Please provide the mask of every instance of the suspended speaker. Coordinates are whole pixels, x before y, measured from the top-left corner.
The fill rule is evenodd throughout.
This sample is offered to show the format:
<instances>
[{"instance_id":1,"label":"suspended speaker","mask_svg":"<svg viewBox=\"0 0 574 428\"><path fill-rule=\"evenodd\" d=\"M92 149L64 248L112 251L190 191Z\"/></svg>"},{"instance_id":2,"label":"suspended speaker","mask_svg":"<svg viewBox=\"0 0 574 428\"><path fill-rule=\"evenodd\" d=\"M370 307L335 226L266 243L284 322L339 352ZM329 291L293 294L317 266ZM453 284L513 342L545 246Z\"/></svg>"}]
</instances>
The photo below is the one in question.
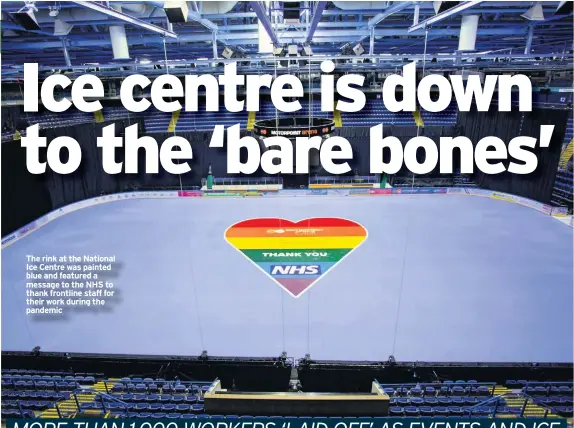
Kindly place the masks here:
<instances>
[{"instance_id":1,"label":"suspended speaker","mask_svg":"<svg viewBox=\"0 0 574 428\"><path fill-rule=\"evenodd\" d=\"M535 21L545 21L542 5L541 3L536 3L535 5L530 8L527 12L521 15L524 18L528 20Z\"/></svg>"}]
</instances>

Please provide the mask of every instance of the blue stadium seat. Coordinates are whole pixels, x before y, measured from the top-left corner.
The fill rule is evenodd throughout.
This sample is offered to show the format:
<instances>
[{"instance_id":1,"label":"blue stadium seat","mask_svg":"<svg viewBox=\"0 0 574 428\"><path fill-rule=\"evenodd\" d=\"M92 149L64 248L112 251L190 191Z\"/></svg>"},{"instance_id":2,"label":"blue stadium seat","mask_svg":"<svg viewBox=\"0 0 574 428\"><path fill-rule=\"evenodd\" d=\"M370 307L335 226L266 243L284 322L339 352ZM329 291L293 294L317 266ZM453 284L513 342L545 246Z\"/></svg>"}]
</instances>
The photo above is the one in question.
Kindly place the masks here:
<instances>
[{"instance_id":1,"label":"blue stadium seat","mask_svg":"<svg viewBox=\"0 0 574 428\"><path fill-rule=\"evenodd\" d=\"M438 406L434 408L434 412L435 416L440 417L446 417L449 415L449 411L447 407L443 406Z\"/></svg>"},{"instance_id":2,"label":"blue stadium seat","mask_svg":"<svg viewBox=\"0 0 574 428\"><path fill-rule=\"evenodd\" d=\"M404 408L405 416L410 417L416 417L420 416L420 412L418 407L412 406L408 406Z\"/></svg>"},{"instance_id":3,"label":"blue stadium seat","mask_svg":"<svg viewBox=\"0 0 574 428\"><path fill-rule=\"evenodd\" d=\"M419 406L420 416L425 416L427 417L434 416L434 410L432 407L428 406Z\"/></svg>"},{"instance_id":4,"label":"blue stadium seat","mask_svg":"<svg viewBox=\"0 0 574 428\"><path fill-rule=\"evenodd\" d=\"M149 408L150 412L156 413L161 411L163 404L155 402L148 405L150 406Z\"/></svg>"}]
</instances>

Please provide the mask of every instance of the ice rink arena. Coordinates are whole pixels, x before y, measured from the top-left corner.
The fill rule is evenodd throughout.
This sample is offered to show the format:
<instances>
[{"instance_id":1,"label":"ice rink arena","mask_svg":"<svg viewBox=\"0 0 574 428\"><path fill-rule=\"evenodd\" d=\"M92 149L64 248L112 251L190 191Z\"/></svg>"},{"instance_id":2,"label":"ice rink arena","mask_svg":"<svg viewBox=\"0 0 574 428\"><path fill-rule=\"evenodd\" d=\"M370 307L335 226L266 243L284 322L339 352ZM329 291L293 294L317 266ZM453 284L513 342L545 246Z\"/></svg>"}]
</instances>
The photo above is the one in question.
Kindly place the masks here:
<instances>
[{"instance_id":1,"label":"ice rink arena","mask_svg":"<svg viewBox=\"0 0 574 428\"><path fill-rule=\"evenodd\" d=\"M419 427L481 419L480 428L571 428L574 411L574 234L573 1L122 1L8 1L0 2L1 60L1 425L14 428L13 419L61 422L78 418L104 428L109 419L129 419L130 428L351 428Z\"/></svg>"},{"instance_id":2,"label":"ice rink arena","mask_svg":"<svg viewBox=\"0 0 574 428\"><path fill-rule=\"evenodd\" d=\"M3 350L31 349L38 344L46 351L195 355L206 349L218 356L269 356L285 351L298 358L310 354L319 359L376 361L392 355L401 360L523 362L572 362L572 335L572 228L541 212L513 203L480 196L436 194L430 195L304 196L236 198L147 198L110 201L74 211L52 221L4 249L3 282L16 285L3 289ZM88 247L90 253L116 257L118 298L103 309L82 309L54 321L26 316L23 294L26 255L84 253ZM299 296L271 280L269 261L257 265L235 247L245 245L275 253L339 248L337 241L353 250L324 273L325 277ZM294 245L272 234L282 223L263 225L263 237L244 243L246 238L224 237L229 227L247 219L277 219L300 221L292 233ZM357 241L329 230L348 227L326 228L312 219L345 218L362 226L366 233ZM321 236L322 231L335 234L335 240ZM535 337L539 347L524 346ZM280 279L306 275L278 275ZM90 331L89 335L76 335L78 331Z\"/></svg>"}]
</instances>

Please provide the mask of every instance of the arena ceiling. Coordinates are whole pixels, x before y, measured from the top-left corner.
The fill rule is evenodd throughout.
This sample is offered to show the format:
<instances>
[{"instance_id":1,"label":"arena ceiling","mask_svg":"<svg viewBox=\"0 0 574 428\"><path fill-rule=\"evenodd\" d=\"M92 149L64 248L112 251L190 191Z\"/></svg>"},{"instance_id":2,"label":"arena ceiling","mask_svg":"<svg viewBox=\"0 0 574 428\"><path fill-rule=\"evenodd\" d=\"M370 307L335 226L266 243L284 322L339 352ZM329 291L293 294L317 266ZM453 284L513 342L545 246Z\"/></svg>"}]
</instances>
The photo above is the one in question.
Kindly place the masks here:
<instances>
[{"instance_id":1,"label":"arena ceiling","mask_svg":"<svg viewBox=\"0 0 574 428\"><path fill-rule=\"evenodd\" d=\"M259 39L261 30L279 46L310 44L314 56L341 55L347 47L362 43L367 55L422 55L427 41L427 55L452 54L457 51L462 19L462 15L479 15L475 54L521 58L571 54L573 34L572 11L556 13L560 2L547 1L539 4L543 14L537 21L522 17L537 3L506 1L463 1L445 12L436 13L432 2L404 1L351 2L339 1L306 1L291 3L273 1L217 2L187 1L189 12L185 23L169 23L161 1L128 2L50 1L35 2L3 1L1 26L2 36L2 70L4 78L26 61L38 63L42 66L76 66L117 63L146 63L165 60L192 61L202 58L213 59L215 42L218 58L227 46L243 57L259 57ZM124 25L130 57L117 61L112 50L111 27ZM13 13L32 6L38 9L34 13L40 29L26 31L14 17ZM299 11L296 22L285 18L294 3Z\"/></svg>"}]
</instances>

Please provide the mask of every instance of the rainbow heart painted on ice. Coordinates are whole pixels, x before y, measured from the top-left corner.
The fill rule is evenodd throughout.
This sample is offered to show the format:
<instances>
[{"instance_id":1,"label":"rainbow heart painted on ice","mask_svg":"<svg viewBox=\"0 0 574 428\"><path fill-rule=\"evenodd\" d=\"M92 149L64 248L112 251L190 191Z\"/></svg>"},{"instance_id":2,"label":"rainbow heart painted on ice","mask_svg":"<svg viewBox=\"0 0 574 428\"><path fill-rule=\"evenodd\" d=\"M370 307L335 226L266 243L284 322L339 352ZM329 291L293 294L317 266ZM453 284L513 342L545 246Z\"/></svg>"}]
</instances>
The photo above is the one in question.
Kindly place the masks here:
<instances>
[{"instance_id":1,"label":"rainbow heart painted on ice","mask_svg":"<svg viewBox=\"0 0 574 428\"><path fill-rule=\"evenodd\" d=\"M367 237L367 231L361 224L342 218L309 218L298 222L277 218L257 218L239 222L229 227L225 232L224 236L227 242L236 249L294 297L300 296L335 266L362 244Z\"/></svg>"}]
</instances>

